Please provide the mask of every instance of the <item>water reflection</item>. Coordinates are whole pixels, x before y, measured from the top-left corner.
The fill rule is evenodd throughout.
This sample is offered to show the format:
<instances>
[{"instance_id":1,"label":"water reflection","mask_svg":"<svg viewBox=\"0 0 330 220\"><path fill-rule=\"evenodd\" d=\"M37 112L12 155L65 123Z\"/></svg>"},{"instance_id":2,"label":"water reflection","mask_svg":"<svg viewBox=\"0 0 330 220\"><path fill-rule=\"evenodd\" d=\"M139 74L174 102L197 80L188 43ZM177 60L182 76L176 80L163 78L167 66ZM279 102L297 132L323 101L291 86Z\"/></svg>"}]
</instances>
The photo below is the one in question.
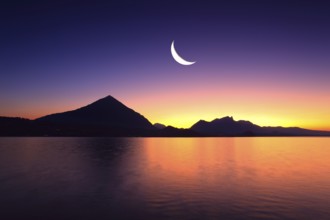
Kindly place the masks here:
<instances>
[{"instance_id":1,"label":"water reflection","mask_svg":"<svg viewBox=\"0 0 330 220\"><path fill-rule=\"evenodd\" d=\"M219 216L224 216L236 218L242 217L261 218L268 217L284 219L283 217L298 219L308 219L308 216L320 215L320 210L316 211L315 207L323 207L324 216L329 216L324 212L329 204L330 192L330 180L328 160L329 153L328 144L330 139L294 138L281 139L277 138L219 138L217 139L169 139L165 141L161 139L144 139L144 157L146 161L140 171L143 175L142 181L145 187L146 199L152 206L163 209L163 213L172 213L176 211L176 215L197 211L199 213L190 213L194 216L211 218ZM184 205L179 203L184 201ZM204 213L199 210L204 209Z\"/></svg>"},{"instance_id":2,"label":"water reflection","mask_svg":"<svg viewBox=\"0 0 330 220\"><path fill-rule=\"evenodd\" d=\"M0 138L0 203L2 207L0 214L8 219L21 219L26 217L36 219L181 219L329 219L330 195L330 165L327 160L330 156L330 138Z\"/></svg>"}]
</instances>

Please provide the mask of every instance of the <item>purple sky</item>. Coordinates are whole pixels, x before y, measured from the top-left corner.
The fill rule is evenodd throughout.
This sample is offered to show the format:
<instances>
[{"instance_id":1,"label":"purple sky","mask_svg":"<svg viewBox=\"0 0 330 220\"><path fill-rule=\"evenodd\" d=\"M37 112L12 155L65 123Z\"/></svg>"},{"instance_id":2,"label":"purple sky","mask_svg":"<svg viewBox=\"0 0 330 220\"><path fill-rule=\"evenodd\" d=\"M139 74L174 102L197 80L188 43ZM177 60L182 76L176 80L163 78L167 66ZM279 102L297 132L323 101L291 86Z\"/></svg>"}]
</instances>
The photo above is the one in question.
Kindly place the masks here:
<instances>
[{"instance_id":1,"label":"purple sky","mask_svg":"<svg viewBox=\"0 0 330 220\"><path fill-rule=\"evenodd\" d=\"M205 96L214 97L214 93L230 95L229 86L232 90L241 91L255 89L262 93L281 91L286 90L317 100L321 94L330 94L330 6L320 1L135 1L46 1L21 1L12 1L0 7L1 24L0 49L0 115L34 118L54 112L72 109L108 95L112 95L132 107L137 108L154 122L165 118L153 116L152 111L158 111L145 108L148 102L139 102L134 100L149 99L155 94L167 94L175 99L177 92L179 96L189 95L197 88L202 89ZM197 64L187 67L175 63L170 54L170 43L175 39L177 51L188 60L196 60ZM325 109L330 106L324 103L325 99L321 99L315 104L317 109ZM219 89L206 92L210 87ZM289 100L278 103L285 105ZM210 101L221 102L212 98ZM149 105L156 104L150 101ZM227 90L222 91L225 86Z\"/></svg>"}]
</instances>

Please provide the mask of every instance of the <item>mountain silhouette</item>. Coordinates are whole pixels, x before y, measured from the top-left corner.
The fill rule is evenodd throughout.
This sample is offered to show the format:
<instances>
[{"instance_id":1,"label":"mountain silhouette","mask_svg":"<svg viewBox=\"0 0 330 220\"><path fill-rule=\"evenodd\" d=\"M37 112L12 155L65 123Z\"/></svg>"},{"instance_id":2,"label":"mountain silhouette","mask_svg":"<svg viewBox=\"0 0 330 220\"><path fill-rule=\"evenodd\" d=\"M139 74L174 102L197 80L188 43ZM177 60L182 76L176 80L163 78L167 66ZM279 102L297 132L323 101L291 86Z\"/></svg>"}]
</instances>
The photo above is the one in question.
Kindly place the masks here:
<instances>
[{"instance_id":1,"label":"mountain silhouette","mask_svg":"<svg viewBox=\"0 0 330 220\"><path fill-rule=\"evenodd\" d=\"M36 131L40 128L31 120L23 118L15 117L0 117L0 136L28 136L38 134L39 134L40 129L39 131Z\"/></svg>"},{"instance_id":2,"label":"mountain silhouette","mask_svg":"<svg viewBox=\"0 0 330 220\"><path fill-rule=\"evenodd\" d=\"M124 128L150 129L154 129L153 125L142 115L129 108L111 96L106 97L98 100L88 105L78 109L61 113L52 114L36 119L36 121L43 122L49 122L57 124L68 125L75 125L102 126Z\"/></svg>"},{"instance_id":3,"label":"mountain silhouette","mask_svg":"<svg viewBox=\"0 0 330 220\"><path fill-rule=\"evenodd\" d=\"M152 125L154 126L154 127L158 129L163 129L167 127L163 124L159 123L156 123Z\"/></svg>"},{"instance_id":4,"label":"mountain silhouette","mask_svg":"<svg viewBox=\"0 0 330 220\"><path fill-rule=\"evenodd\" d=\"M165 128L159 129L155 132L154 132L153 136L166 137L198 137L202 136L201 134L190 129L176 128L172 126L166 126Z\"/></svg>"},{"instance_id":5,"label":"mountain silhouette","mask_svg":"<svg viewBox=\"0 0 330 220\"><path fill-rule=\"evenodd\" d=\"M227 116L219 119L214 119L213 121L209 122L202 120L199 121L191 127L191 129L202 134L213 135L227 135L242 134L249 131L254 131L261 127L259 127L248 121L236 121L231 117Z\"/></svg>"},{"instance_id":6,"label":"mountain silhouette","mask_svg":"<svg viewBox=\"0 0 330 220\"><path fill-rule=\"evenodd\" d=\"M33 121L41 127L42 132L38 132L43 136L148 136L152 135L155 128L145 117L126 106L111 96L107 96L88 105L75 110L48 115L37 119Z\"/></svg>"},{"instance_id":7,"label":"mountain silhouette","mask_svg":"<svg viewBox=\"0 0 330 220\"><path fill-rule=\"evenodd\" d=\"M142 115L129 108L111 96L107 96L88 105L75 110L48 115L35 120L31 120L22 118L4 117L0 117L0 136L98 136L121 137L132 137L136 136L153 137L195 137L206 136L214 137L225 136L330 136L330 131L317 131L304 129L296 127L285 128L283 127L262 127L247 121L236 121L231 117L226 117L215 119L209 122L201 120L196 123L189 129L179 129L171 126L167 126L157 123L153 125Z\"/></svg>"},{"instance_id":8,"label":"mountain silhouette","mask_svg":"<svg viewBox=\"0 0 330 220\"><path fill-rule=\"evenodd\" d=\"M214 119L213 121L209 122L201 120L194 124L190 129L201 134L205 136L326 136L330 135L330 132L324 131L319 131L304 129L296 127L291 127L287 128L281 127L262 127L254 124L249 121L239 120L241 121L236 121L231 117L227 116L219 119Z\"/></svg>"}]
</instances>

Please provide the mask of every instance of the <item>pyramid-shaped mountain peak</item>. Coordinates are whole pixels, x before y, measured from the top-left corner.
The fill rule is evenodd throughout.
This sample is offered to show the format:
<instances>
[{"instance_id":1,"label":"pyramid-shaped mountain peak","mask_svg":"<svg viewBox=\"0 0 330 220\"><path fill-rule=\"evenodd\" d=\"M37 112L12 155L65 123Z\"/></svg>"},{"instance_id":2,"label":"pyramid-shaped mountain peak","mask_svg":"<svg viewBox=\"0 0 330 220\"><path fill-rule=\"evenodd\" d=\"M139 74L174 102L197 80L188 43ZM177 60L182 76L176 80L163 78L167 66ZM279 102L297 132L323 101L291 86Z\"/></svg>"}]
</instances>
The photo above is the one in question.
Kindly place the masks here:
<instances>
[{"instance_id":1,"label":"pyramid-shaped mountain peak","mask_svg":"<svg viewBox=\"0 0 330 220\"><path fill-rule=\"evenodd\" d=\"M105 102L114 101L119 102L119 101L110 95L107 96L96 101L93 103L98 102Z\"/></svg>"},{"instance_id":2,"label":"pyramid-shaped mountain peak","mask_svg":"<svg viewBox=\"0 0 330 220\"><path fill-rule=\"evenodd\" d=\"M111 108L111 109L119 107L120 108L129 108L122 103L113 97L109 95L103 98L99 99L96 101L88 105L81 108L79 109L94 108L98 107L101 108Z\"/></svg>"},{"instance_id":3,"label":"pyramid-shaped mountain peak","mask_svg":"<svg viewBox=\"0 0 330 220\"><path fill-rule=\"evenodd\" d=\"M128 128L151 129L155 129L152 125L145 117L140 114L129 108L119 101L111 96L107 96L90 104L75 110L45 116L36 120L41 121L45 121L58 124L78 125L103 126L114 128Z\"/></svg>"}]
</instances>

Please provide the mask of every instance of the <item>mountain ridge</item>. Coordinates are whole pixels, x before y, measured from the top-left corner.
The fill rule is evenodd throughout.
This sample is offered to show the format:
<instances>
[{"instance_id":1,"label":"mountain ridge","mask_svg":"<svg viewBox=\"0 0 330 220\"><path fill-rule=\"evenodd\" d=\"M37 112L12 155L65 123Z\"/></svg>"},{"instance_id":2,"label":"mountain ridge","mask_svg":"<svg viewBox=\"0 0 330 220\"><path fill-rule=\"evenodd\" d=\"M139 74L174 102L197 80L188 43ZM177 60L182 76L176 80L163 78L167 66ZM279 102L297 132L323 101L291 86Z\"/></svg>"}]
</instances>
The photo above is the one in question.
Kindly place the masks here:
<instances>
[{"instance_id":1,"label":"mountain ridge","mask_svg":"<svg viewBox=\"0 0 330 220\"><path fill-rule=\"evenodd\" d=\"M190 129L203 135L210 136L329 136L330 132L328 131L311 130L298 127L266 126L260 126L253 123L249 121L244 120L240 120L236 121L231 117L227 116L222 118L217 118L209 122L204 120L200 120L196 123L190 127Z\"/></svg>"},{"instance_id":2,"label":"mountain ridge","mask_svg":"<svg viewBox=\"0 0 330 220\"><path fill-rule=\"evenodd\" d=\"M0 117L0 136L97 136L132 137L136 136L151 137L203 137L264 136L330 136L330 131L324 131L310 130L297 127L284 127L278 126L274 127L268 126L259 126L249 121L243 120L235 121L232 116L228 116L220 118L216 118L209 122L201 119L189 128L185 129L181 129L170 126L165 126L159 123L152 125L150 121L141 114L128 107L113 97L109 95L77 109L48 115L32 120L15 117Z\"/></svg>"}]
</instances>

